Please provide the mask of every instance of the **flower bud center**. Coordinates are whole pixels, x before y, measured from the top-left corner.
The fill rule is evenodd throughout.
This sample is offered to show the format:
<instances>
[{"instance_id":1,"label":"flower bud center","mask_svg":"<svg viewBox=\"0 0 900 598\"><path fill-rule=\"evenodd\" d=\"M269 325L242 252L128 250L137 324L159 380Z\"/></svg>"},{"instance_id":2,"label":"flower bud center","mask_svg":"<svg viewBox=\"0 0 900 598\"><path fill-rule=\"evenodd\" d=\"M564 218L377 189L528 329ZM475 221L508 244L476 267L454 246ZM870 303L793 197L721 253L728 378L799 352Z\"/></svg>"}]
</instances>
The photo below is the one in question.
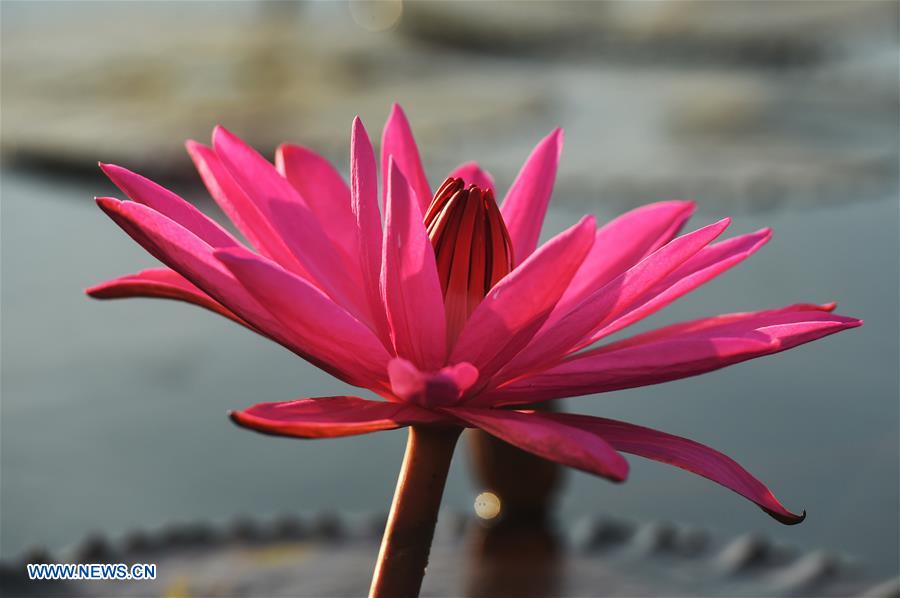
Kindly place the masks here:
<instances>
[{"instance_id":1,"label":"flower bud center","mask_svg":"<svg viewBox=\"0 0 900 598\"><path fill-rule=\"evenodd\" d=\"M495 284L511 271L513 262L512 247L508 232L491 190L483 190L475 185L466 185L461 178L449 177L435 194L424 218L426 229L435 251L437 266L443 292L448 328L448 339L451 343L455 341L467 319Z\"/></svg>"}]
</instances>

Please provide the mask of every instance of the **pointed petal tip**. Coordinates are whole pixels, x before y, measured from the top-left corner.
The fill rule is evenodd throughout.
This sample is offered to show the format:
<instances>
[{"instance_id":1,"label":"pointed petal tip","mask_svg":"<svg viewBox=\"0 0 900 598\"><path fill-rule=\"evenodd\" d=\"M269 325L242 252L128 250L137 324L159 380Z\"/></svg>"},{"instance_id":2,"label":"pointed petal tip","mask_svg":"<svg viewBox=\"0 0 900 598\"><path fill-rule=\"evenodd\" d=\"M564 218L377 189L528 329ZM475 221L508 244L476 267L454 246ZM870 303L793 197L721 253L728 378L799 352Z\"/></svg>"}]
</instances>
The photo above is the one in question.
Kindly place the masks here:
<instances>
[{"instance_id":1,"label":"pointed petal tip","mask_svg":"<svg viewBox=\"0 0 900 598\"><path fill-rule=\"evenodd\" d=\"M212 253L215 258L227 266L232 264L242 263L250 259L248 250L238 247L216 248Z\"/></svg>"},{"instance_id":2,"label":"pointed petal tip","mask_svg":"<svg viewBox=\"0 0 900 598\"><path fill-rule=\"evenodd\" d=\"M749 256L765 245L772 239L773 233L772 228L765 227L747 235L746 238L754 240L753 245L742 254L748 256Z\"/></svg>"},{"instance_id":3,"label":"pointed petal tip","mask_svg":"<svg viewBox=\"0 0 900 598\"><path fill-rule=\"evenodd\" d=\"M189 153L194 151L198 148L206 146L193 139L187 139L184 143L185 147Z\"/></svg>"},{"instance_id":4,"label":"pointed petal tip","mask_svg":"<svg viewBox=\"0 0 900 598\"><path fill-rule=\"evenodd\" d=\"M275 151L276 155L285 156L296 155L317 157L317 154L310 148L301 144L286 142L278 144Z\"/></svg>"},{"instance_id":5,"label":"pointed petal tip","mask_svg":"<svg viewBox=\"0 0 900 598\"><path fill-rule=\"evenodd\" d=\"M101 283L90 286L83 289L84 294L94 299L100 299L115 298L115 295L110 295L109 293L110 285L114 286L115 281L106 281Z\"/></svg>"},{"instance_id":6,"label":"pointed petal tip","mask_svg":"<svg viewBox=\"0 0 900 598\"><path fill-rule=\"evenodd\" d=\"M698 230L709 231L713 234L712 240L718 237L732 224L732 217L726 217L717 221Z\"/></svg>"},{"instance_id":7,"label":"pointed petal tip","mask_svg":"<svg viewBox=\"0 0 900 598\"><path fill-rule=\"evenodd\" d=\"M389 180L398 177L398 181L402 181L406 182L407 180L394 157L393 154L388 156L388 166ZM385 183L386 187L387 189L387 183Z\"/></svg>"},{"instance_id":8,"label":"pointed petal tip","mask_svg":"<svg viewBox=\"0 0 900 598\"><path fill-rule=\"evenodd\" d=\"M786 510L782 513L773 511L766 508L762 507L760 508L778 522L788 526L796 525L802 523L805 519L807 515L805 508L799 516Z\"/></svg>"},{"instance_id":9,"label":"pointed petal tip","mask_svg":"<svg viewBox=\"0 0 900 598\"><path fill-rule=\"evenodd\" d=\"M240 428L253 429L245 424L241 416L241 412L238 410L228 409L226 411L226 415L231 422L231 423Z\"/></svg>"},{"instance_id":10,"label":"pointed petal tip","mask_svg":"<svg viewBox=\"0 0 900 598\"><path fill-rule=\"evenodd\" d=\"M665 200L658 203L670 205L676 213L683 215L687 220L696 210L698 203L695 199L681 199L677 198L675 199ZM651 202L650 206L655 205Z\"/></svg>"},{"instance_id":11,"label":"pointed petal tip","mask_svg":"<svg viewBox=\"0 0 900 598\"><path fill-rule=\"evenodd\" d=\"M577 225L580 228L589 228L596 229L596 217L592 214L585 214L579 221Z\"/></svg>"},{"instance_id":12,"label":"pointed petal tip","mask_svg":"<svg viewBox=\"0 0 900 598\"><path fill-rule=\"evenodd\" d=\"M220 124L216 124L213 130L211 138L213 147L216 147L224 142L226 143L238 139L237 136L224 126Z\"/></svg>"},{"instance_id":13,"label":"pointed petal tip","mask_svg":"<svg viewBox=\"0 0 900 598\"><path fill-rule=\"evenodd\" d=\"M840 330L846 330L863 326L864 320L859 318L849 317L838 314L833 314L835 324L837 324ZM827 309L833 304L827 304L821 307L827 308L824 310L830 312L833 310Z\"/></svg>"},{"instance_id":14,"label":"pointed petal tip","mask_svg":"<svg viewBox=\"0 0 900 598\"><path fill-rule=\"evenodd\" d=\"M555 127L539 144L539 146L555 146L557 157L558 158L561 154L565 138L564 128L560 127Z\"/></svg>"},{"instance_id":15,"label":"pointed petal tip","mask_svg":"<svg viewBox=\"0 0 900 598\"><path fill-rule=\"evenodd\" d=\"M627 481L630 474L630 465L626 459L623 456L621 459L611 464L610 470L604 478L616 484L622 484Z\"/></svg>"},{"instance_id":16,"label":"pointed petal tip","mask_svg":"<svg viewBox=\"0 0 900 598\"><path fill-rule=\"evenodd\" d=\"M98 166L105 175L115 183L116 183L116 176L125 174L126 175L131 173L128 169L113 163L98 162Z\"/></svg>"},{"instance_id":17,"label":"pointed petal tip","mask_svg":"<svg viewBox=\"0 0 900 598\"><path fill-rule=\"evenodd\" d=\"M385 131L396 121L401 122L405 128L409 128L409 122L405 112L401 105L395 101L391 106L391 109L385 124Z\"/></svg>"},{"instance_id":18,"label":"pointed petal tip","mask_svg":"<svg viewBox=\"0 0 900 598\"><path fill-rule=\"evenodd\" d=\"M226 410L226 415L233 425L239 428L245 429L265 435L276 435L253 425L245 412L241 410L230 409Z\"/></svg>"},{"instance_id":19,"label":"pointed petal tip","mask_svg":"<svg viewBox=\"0 0 900 598\"><path fill-rule=\"evenodd\" d=\"M281 142L276 148L274 154L274 162L276 169L284 176L285 163L286 157L295 151L301 152L303 147Z\"/></svg>"},{"instance_id":20,"label":"pointed petal tip","mask_svg":"<svg viewBox=\"0 0 900 598\"><path fill-rule=\"evenodd\" d=\"M95 203L102 209L107 212L111 210L114 211L118 211L118 209L124 202L116 198L105 196L100 196L94 198Z\"/></svg>"},{"instance_id":21,"label":"pointed petal tip","mask_svg":"<svg viewBox=\"0 0 900 598\"><path fill-rule=\"evenodd\" d=\"M660 206L668 206L678 213L683 213L690 216L696 209L698 203L695 199L675 198L650 203L642 206L636 209L644 208L648 208Z\"/></svg>"},{"instance_id":22,"label":"pointed petal tip","mask_svg":"<svg viewBox=\"0 0 900 598\"><path fill-rule=\"evenodd\" d=\"M411 125L404 109L399 103L395 102L392 105L391 110L385 125L385 130L386 132L395 121L399 121L399 122L404 130L411 131Z\"/></svg>"},{"instance_id":23,"label":"pointed petal tip","mask_svg":"<svg viewBox=\"0 0 900 598\"><path fill-rule=\"evenodd\" d=\"M353 153L353 147L358 143L365 143L372 144L367 130L362 120L358 114L353 120L351 127L351 153Z\"/></svg>"}]
</instances>

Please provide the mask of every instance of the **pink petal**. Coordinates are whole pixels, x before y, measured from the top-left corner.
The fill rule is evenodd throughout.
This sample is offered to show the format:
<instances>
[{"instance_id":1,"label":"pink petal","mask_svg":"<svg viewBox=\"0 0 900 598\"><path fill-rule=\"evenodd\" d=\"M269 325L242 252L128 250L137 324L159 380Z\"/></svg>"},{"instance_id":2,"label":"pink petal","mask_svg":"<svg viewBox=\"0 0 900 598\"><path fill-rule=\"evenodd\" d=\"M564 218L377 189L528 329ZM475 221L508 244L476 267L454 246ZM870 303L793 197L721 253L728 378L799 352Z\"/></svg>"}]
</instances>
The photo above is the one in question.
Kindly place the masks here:
<instances>
[{"instance_id":1,"label":"pink petal","mask_svg":"<svg viewBox=\"0 0 900 598\"><path fill-rule=\"evenodd\" d=\"M485 405L512 405L644 386L698 375L751 359L780 352L834 333L861 325L861 320L828 313L829 306L793 306L789 308L743 314L733 314L683 323L657 330L574 356L543 372L523 377L480 399Z\"/></svg>"},{"instance_id":2,"label":"pink petal","mask_svg":"<svg viewBox=\"0 0 900 598\"><path fill-rule=\"evenodd\" d=\"M799 516L787 510L768 488L736 462L720 452L691 440L644 427L610 419L569 414L546 414L545 417L601 436L617 450L676 466L711 480L735 492L757 504L761 509L780 522L789 525L800 523L805 517L805 511Z\"/></svg>"},{"instance_id":3,"label":"pink petal","mask_svg":"<svg viewBox=\"0 0 900 598\"><path fill-rule=\"evenodd\" d=\"M217 302L251 325L256 331L281 344L321 368L350 383L360 378L352 373L343 371L335 364L326 362L314 355L308 354L305 348L286 333L283 326L241 286L231 273L212 254L214 249L190 231L147 206L133 202L121 202L112 198L98 198L97 203L124 231L154 256L170 268L180 274Z\"/></svg>"},{"instance_id":4,"label":"pink petal","mask_svg":"<svg viewBox=\"0 0 900 598\"><path fill-rule=\"evenodd\" d=\"M594 244L554 311L554 318L565 314L591 293L599 289L671 240L693 213L695 204L689 201L668 201L646 205L630 211L612 220L597 231Z\"/></svg>"},{"instance_id":5,"label":"pink petal","mask_svg":"<svg viewBox=\"0 0 900 598\"><path fill-rule=\"evenodd\" d=\"M462 178L466 186L473 184L484 190L489 189L495 191L495 185L493 177L479 166L477 162L472 161L462 164L455 169L447 176Z\"/></svg>"},{"instance_id":6,"label":"pink petal","mask_svg":"<svg viewBox=\"0 0 900 598\"><path fill-rule=\"evenodd\" d=\"M320 221L306 202L286 179L282 177L272 165L248 145L222 127L217 127L214 132L214 148L221 161L235 180L266 217L281 238L319 287L335 301L359 317L366 319L367 309L360 273L355 260L346 255L334 245L326 231L335 225L328 220Z\"/></svg>"},{"instance_id":7,"label":"pink petal","mask_svg":"<svg viewBox=\"0 0 900 598\"><path fill-rule=\"evenodd\" d=\"M162 214L186 228L212 246L217 247L239 246L239 242L227 231L192 205L172 192L141 176L117 165L100 163L100 167L113 183L117 186L132 200L147 206Z\"/></svg>"},{"instance_id":8,"label":"pink petal","mask_svg":"<svg viewBox=\"0 0 900 598\"><path fill-rule=\"evenodd\" d=\"M756 318L799 312L833 312L837 306L835 302L825 304L803 303L792 304L784 307L753 312L736 312L681 322L644 332L595 349L594 352L599 352L639 345L657 340L670 338L676 335L694 333L731 324L749 321Z\"/></svg>"},{"instance_id":9,"label":"pink petal","mask_svg":"<svg viewBox=\"0 0 900 598\"><path fill-rule=\"evenodd\" d=\"M522 168L507 194L501 207L502 214L512 240L515 263L522 263L536 248L555 180L563 142L563 129L556 129L536 146Z\"/></svg>"},{"instance_id":10,"label":"pink petal","mask_svg":"<svg viewBox=\"0 0 900 598\"><path fill-rule=\"evenodd\" d=\"M410 362L401 358L394 358L388 365L388 372L392 390L396 397L405 401L419 404L426 407L456 404L460 398L478 379L478 369L468 363L458 363L435 372L422 372Z\"/></svg>"},{"instance_id":11,"label":"pink petal","mask_svg":"<svg viewBox=\"0 0 900 598\"><path fill-rule=\"evenodd\" d=\"M310 275L294 255L266 216L237 183L225 167L213 149L193 141L187 141L186 148L211 196L238 229L257 250L298 274L309 279Z\"/></svg>"},{"instance_id":12,"label":"pink petal","mask_svg":"<svg viewBox=\"0 0 900 598\"><path fill-rule=\"evenodd\" d=\"M155 257L195 285L210 297L260 328L270 328L274 321L268 313L246 293L234 279L212 256L213 248L189 230L149 207L135 202L122 202L113 198L98 198L97 202L100 208L130 236Z\"/></svg>"},{"instance_id":13,"label":"pink petal","mask_svg":"<svg viewBox=\"0 0 900 598\"><path fill-rule=\"evenodd\" d=\"M405 113L398 104L394 104L384 129L382 138L381 149L382 181L389 181L389 162L391 156L413 190L418 203L420 213L424 214L432 199L432 195L413 134ZM385 185L384 194L385 205L387 202L387 189Z\"/></svg>"},{"instance_id":14,"label":"pink petal","mask_svg":"<svg viewBox=\"0 0 900 598\"><path fill-rule=\"evenodd\" d=\"M447 419L439 414L408 404L366 400L352 395L303 399L285 402L261 403L242 411L233 411L229 415L237 425L268 434L305 438L326 438L356 435L414 425L427 425L444 423Z\"/></svg>"},{"instance_id":15,"label":"pink petal","mask_svg":"<svg viewBox=\"0 0 900 598\"><path fill-rule=\"evenodd\" d=\"M445 411L474 426L521 449L547 459L616 481L624 481L628 474L628 464L607 441L598 435L558 421L540 413L485 409L461 408L446 408Z\"/></svg>"},{"instance_id":16,"label":"pink petal","mask_svg":"<svg viewBox=\"0 0 900 598\"><path fill-rule=\"evenodd\" d=\"M327 222L326 230L330 239L348 255L355 256L358 252L355 218L351 209L350 198L350 190L345 180L329 161L308 148L297 145L283 144L276 150L276 168L296 189L320 222Z\"/></svg>"},{"instance_id":17,"label":"pink petal","mask_svg":"<svg viewBox=\"0 0 900 598\"><path fill-rule=\"evenodd\" d=\"M390 344L389 331L385 310L380 291L380 279L382 266L383 234L381 219L378 204L377 181L377 168L371 141L358 115L353 122L351 134L350 167L351 208L356 224L359 266L362 277L363 288L372 318L373 328L386 345Z\"/></svg>"},{"instance_id":18,"label":"pink petal","mask_svg":"<svg viewBox=\"0 0 900 598\"><path fill-rule=\"evenodd\" d=\"M325 362L337 365L341 371L352 373L356 384L374 389L386 385L386 369L390 356L378 339L365 324L360 322L307 281L282 268L275 263L244 249L230 249L215 252L215 256L230 270L240 283L286 330L292 339L307 352Z\"/></svg>"},{"instance_id":19,"label":"pink petal","mask_svg":"<svg viewBox=\"0 0 900 598\"><path fill-rule=\"evenodd\" d=\"M586 337L625 311L649 290L693 256L722 232L731 221L725 219L676 238L601 288L589 295L567 314L535 335L527 347L508 364L498 376L498 381L507 380L554 363L566 354L583 345Z\"/></svg>"},{"instance_id":20,"label":"pink petal","mask_svg":"<svg viewBox=\"0 0 900 598\"><path fill-rule=\"evenodd\" d=\"M137 297L173 299L197 305L224 316L242 325L253 328L232 312L214 300L178 273L167 268L157 268L142 271L117 278L88 288L85 292L90 296L97 299L113 299Z\"/></svg>"},{"instance_id":21,"label":"pink petal","mask_svg":"<svg viewBox=\"0 0 900 598\"><path fill-rule=\"evenodd\" d=\"M383 253L382 290L393 342L397 355L413 362L420 370L429 371L436 370L444 365L447 351L446 326L443 297L433 249L424 227L422 214L409 186L396 164L391 159L389 167Z\"/></svg>"},{"instance_id":22,"label":"pink petal","mask_svg":"<svg viewBox=\"0 0 900 598\"><path fill-rule=\"evenodd\" d=\"M549 241L523 263L495 285L471 315L452 351L450 362L470 362L480 370L484 379L488 378L529 342L548 316L592 245L595 225L592 216L586 216L577 224Z\"/></svg>"},{"instance_id":23,"label":"pink petal","mask_svg":"<svg viewBox=\"0 0 900 598\"><path fill-rule=\"evenodd\" d=\"M646 293L644 297L636 301L636 306L595 333L584 344L591 344L624 328L658 311L684 295L738 264L764 246L771 238L771 229L763 229L757 232L737 237L706 247Z\"/></svg>"}]
</instances>

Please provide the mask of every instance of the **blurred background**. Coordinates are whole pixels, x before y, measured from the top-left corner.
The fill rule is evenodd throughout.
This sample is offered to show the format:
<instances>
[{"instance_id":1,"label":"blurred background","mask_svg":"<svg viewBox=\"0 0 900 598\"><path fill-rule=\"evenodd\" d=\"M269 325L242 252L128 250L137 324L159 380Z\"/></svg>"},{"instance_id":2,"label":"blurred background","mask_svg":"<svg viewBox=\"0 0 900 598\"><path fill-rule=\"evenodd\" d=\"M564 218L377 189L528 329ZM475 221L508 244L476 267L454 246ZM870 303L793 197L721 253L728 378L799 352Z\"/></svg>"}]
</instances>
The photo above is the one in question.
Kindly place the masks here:
<instances>
[{"instance_id":1,"label":"blurred background","mask_svg":"<svg viewBox=\"0 0 900 598\"><path fill-rule=\"evenodd\" d=\"M206 142L215 123L223 123L270 157L280 141L298 142L321 152L347 173L350 122L358 112L376 139L392 102L401 102L410 118L433 186L455 165L475 158L506 188L535 143L556 125L566 128L566 144L544 238L591 212L602 222L643 203L680 197L698 200L697 225L733 215L732 235L773 226L775 239L754 258L651 318L640 329L694 317L809 302L839 301L839 312L866 319L866 326L780 355L664 385L565 401L565 410L618 418L696 439L728 453L765 481L790 508L810 513L802 526L784 528L729 491L679 470L633 458L630 482L618 486L574 472L568 476L558 517L566 526L584 515L607 513L636 520L672 520L730 535L755 531L807 549L825 547L851 555L876 577L898 573L898 421L898 134L898 4L894 2L414 2L2 2L2 411L0 415L0 557L9 558L34 545L62 548L95 531L113 535L180 521L228 521L241 514L382 512L388 509L406 437L403 431L312 443L262 437L230 426L224 411L260 402L349 392L347 388L275 345L209 313L187 305L147 300L100 303L84 297L82 288L155 263L95 207L94 195L119 195L95 166L98 160L121 164L165 184L220 219L181 145L188 137ZM460 451L443 501L447 509L470 513L478 488Z\"/></svg>"}]
</instances>

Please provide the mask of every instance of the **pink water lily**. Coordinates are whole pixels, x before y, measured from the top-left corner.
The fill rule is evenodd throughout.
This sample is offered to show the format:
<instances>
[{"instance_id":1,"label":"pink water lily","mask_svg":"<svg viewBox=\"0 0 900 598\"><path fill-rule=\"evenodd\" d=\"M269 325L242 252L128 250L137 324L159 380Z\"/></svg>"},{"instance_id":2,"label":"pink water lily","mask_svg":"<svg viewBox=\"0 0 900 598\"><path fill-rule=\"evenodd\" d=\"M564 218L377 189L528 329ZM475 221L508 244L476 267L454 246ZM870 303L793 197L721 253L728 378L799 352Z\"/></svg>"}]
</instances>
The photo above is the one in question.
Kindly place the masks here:
<instances>
[{"instance_id":1,"label":"pink water lily","mask_svg":"<svg viewBox=\"0 0 900 598\"><path fill-rule=\"evenodd\" d=\"M729 457L696 442L629 423L588 416L537 412L521 407L535 402L630 388L684 378L784 350L861 324L860 320L831 313L835 305L799 304L762 311L721 315L669 326L606 344L606 337L652 314L749 257L771 238L768 229L716 242L729 225L728 218L678 236L695 207L691 201L668 201L637 208L598 228L590 215L538 247L538 241L554 182L564 135L557 129L537 144L498 209L491 176L472 162L457 168L433 194L403 110L395 106L385 127L381 145L382 194L379 203L377 163L369 137L358 117L352 125L349 184L331 164L304 146L282 145L272 164L223 127L214 130L212 147L189 141L187 148L212 196L245 239L245 243L177 195L121 167L103 164L102 169L132 202L100 197L97 203L123 230L167 267L142 271L87 289L93 298L162 297L201 305L275 341L348 384L374 391L383 401L343 395L261 404L231 414L236 424L266 433L307 438L346 436L409 426L476 427L526 451L618 482L626 479L629 467L621 452L668 463L713 480L751 500L778 521L793 525L805 517L787 510L769 489Z\"/></svg>"}]
</instances>

